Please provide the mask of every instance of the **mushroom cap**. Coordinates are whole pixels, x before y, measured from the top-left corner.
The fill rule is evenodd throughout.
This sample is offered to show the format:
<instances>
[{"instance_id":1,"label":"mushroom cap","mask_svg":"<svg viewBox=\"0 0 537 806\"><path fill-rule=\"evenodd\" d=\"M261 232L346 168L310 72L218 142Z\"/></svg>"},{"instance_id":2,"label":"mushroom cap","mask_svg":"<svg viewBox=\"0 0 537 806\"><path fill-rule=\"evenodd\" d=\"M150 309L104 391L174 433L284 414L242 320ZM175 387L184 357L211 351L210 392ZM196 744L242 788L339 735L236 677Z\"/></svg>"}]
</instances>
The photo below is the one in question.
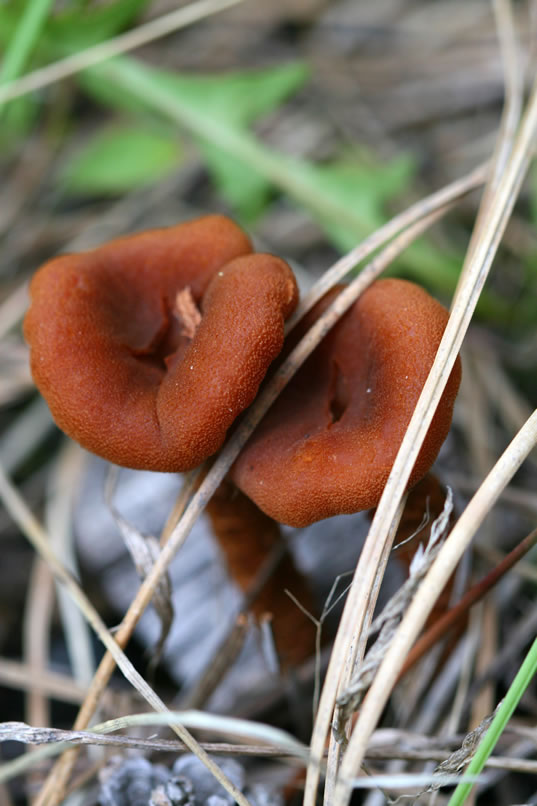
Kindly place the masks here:
<instances>
[{"instance_id":1,"label":"mushroom cap","mask_svg":"<svg viewBox=\"0 0 537 806\"><path fill-rule=\"evenodd\" d=\"M444 307L416 284L397 279L386 279L375 282L339 321L294 377L269 411L244 448L231 471L232 479L261 509L280 522L299 527L335 515L368 509L377 505L446 326L448 314ZM409 487L423 477L434 461L450 427L453 406L460 382L461 368L457 360L410 477ZM302 333L334 299L337 289L325 296L306 319Z\"/></svg>"},{"instance_id":2,"label":"mushroom cap","mask_svg":"<svg viewBox=\"0 0 537 806\"><path fill-rule=\"evenodd\" d=\"M183 471L196 466L220 447L233 420L253 399L270 363L282 349L284 320L296 306L297 292L294 276L285 262L271 255L253 254L248 238L234 223L222 216L209 216L172 227L120 238L89 252L62 256L45 264L35 275L30 286L32 302L23 326L31 351L31 372L59 427L87 449L121 466L162 471ZM179 300L186 293L185 311Z\"/></svg>"}]
</instances>

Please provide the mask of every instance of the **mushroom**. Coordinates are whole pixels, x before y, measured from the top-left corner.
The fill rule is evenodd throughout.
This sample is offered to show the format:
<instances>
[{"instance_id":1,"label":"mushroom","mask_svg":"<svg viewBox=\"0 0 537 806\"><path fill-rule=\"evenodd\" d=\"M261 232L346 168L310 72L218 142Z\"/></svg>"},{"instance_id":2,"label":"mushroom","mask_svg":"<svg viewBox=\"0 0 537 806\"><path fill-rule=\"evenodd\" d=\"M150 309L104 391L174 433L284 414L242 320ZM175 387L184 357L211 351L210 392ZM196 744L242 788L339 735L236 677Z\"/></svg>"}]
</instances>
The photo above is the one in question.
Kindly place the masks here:
<instances>
[{"instance_id":1,"label":"mushroom","mask_svg":"<svg viewBox=\"0 0 537 806\"><path fill-rule=\"evenodd\" d=\"M270 617L270 626L279 668L282 672L299 665L314 654L316 643L317 629L314 622L307 614L315 614L316 609L313 595L307 580L296 567L281 532L279 524L259 509L255 504L226 478L206 505L206 512L211 522L212 528L225 555L226 564L232 578L248 599L253 586L258 586L255 597L249 606L251 611L260 624ZM271 560L277 562L277 568L265 578L259 579L271 564ZM286 591L290 592L301 607L291 600Z\"/></svg>"},{"instance_id":2,"label":"mushroom","mask_svg":"<svg viewBox=\"0 0 537 806\"><path fill-rule=\"evenodd\" d=\"M24 321L25 336L30 346L32 374L59 427L85 448L121 466L161 471L189 471L218 450L234 420L252 401L269 365L282 348L284 319L293 311L297 300L296 282L287 264L273 255L252 254L249 240L235 224L223 217L213 215L173 227L121 238L86 253L64 255L45 264L33 278L30 288L32 303Z\"/></svg>"},{"instance_id":3,"label":"mushroom","mask_svg":"<svg viewBox=\"0 0 537 806\"><path fill-rule=\"evenodd\" d=\"M170 472L191 470L220 448L233 421L251 403L268 368L283 346L285 320L296 307L298 293L294 277L286 262L269 254L254 254L247 236L230 219L211 215L167 229L154 230L117 239L89 252L60 256L45 264L35 275L30 286L32 302L23 326L30 349L32 374L59 427L88 450L124 467ZM217 537L232 570L238 570L240 587L247 589L263 558L254 542L260 537L265 549L281 540L277 527L250 502L228 494L229 484L217 493L221 514L214 517L216 503L210 508ZM256 606L257 613L272 611L275 640L283 656L297 660L288 626L297 626L297 613L310 634L313 625L286 596L283 589L290 586L301 600L309 601L305 582L287 555L282 561L277 581L268 581ZM241 547L237 548L237 526L241 521ZM292 644L289 651L280 645L280 635L283 641ZM227 516L222 512L223 498L227 498ZM287 624L284 610L293 611Z\"/></svg>"},{"instance_id":4,"label":"mushroom","mask_svg":"<svg viewBox=\"0 0 537 806\"><path fill-rule=\"evenodd\" d=\"M234 464L231 475L237 486L265 512L279 522L301 527L334 515L369 509L377 505L441 339L448 317L447 311L423 289L412 283L397 279L386 279L375 282L340 320L302 367L269 411ZM433 463L450 427L453 406L460 380L461 368L457 360L410 477L409 488L421 479ZM322 299L305 322L302 332L332 301L339 289L335 289Z\"/></svg>"}]
</instances>

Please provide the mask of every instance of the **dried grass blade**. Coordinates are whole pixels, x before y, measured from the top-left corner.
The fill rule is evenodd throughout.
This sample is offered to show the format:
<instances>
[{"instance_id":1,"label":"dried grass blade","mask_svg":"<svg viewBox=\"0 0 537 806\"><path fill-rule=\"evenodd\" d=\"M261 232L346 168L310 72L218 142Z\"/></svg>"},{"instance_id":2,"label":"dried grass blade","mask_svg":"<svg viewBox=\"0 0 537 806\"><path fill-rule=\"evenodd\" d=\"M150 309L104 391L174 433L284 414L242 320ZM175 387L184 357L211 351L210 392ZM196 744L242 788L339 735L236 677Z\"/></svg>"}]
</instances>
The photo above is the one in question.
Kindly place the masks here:
<instances>
[{"instance_id":1,"label":"dried grass blade","mask_svg":"<svg viewBox=\"0 0 537 806\"><path fill-rule=\"evenodd\" d=\"M361 645L361 653L365 654L367 642L370 636L370 630L377 601L385 571L391 552L391 548L397 532L406 500L406 495L402 500L391 524L389 534L389 538L386 543L384 552L380 559L372 589L372 594L369 602L364 624L364 628L360 637ZM333 794L332 783L335 783L343 749L344 726L341 721L339 725L334 722L334 729L330 737L326 771L327 789L325 793L325 799L329 802Z\"/></svg>"},{"instance_id":2,"label":"dried grass blade","mask_svg":"<svg viewBox=\"0 0 537 806\"><path fill-rule=\"evenodd\" d=\"M534 529L482 579L473 585L461 599L429 628L417 641L410 652L400 673L400 677L404 676L414 664L418 662L426 652L452 628L456 622L487 594L510 569L537 544L537 529Z\"/></svg>"},{"instance_id":3,"label":"dried grass blade","mask_svg":"<svg viewBox=\"0 0 537 806\"><path fill-rule=\"evenodd\" d=\"M76 581L57 558L50 546L50 541L45 531L34 517L5 474L0 464L0 495L7 510L38 552L47 563L54 575L63 583L75 602L108 650L127 679L156 711L167 712L167 707L136 670L111 635L97 612ZM188 732L180 724L172 727L179 737L198 757L241 806L250 806L248 801L232 782L228 779ZM36 802L45 804L54 802L43 791Z\"/></svg>"},{"instance_id":4,"label":"dried grass blade","mask_svg":"<svg viewBox=\"0 0 537 806\"><path fill-rule=\"evenodd\" d=\"M368 694L363 702L361 711L340 768L336 788L335 806L342 806L347 803L351 792L350 782L364 755L372 731L396 681L402 664L434 604L438 592L454 569L487 514L531 450L537 443L537 409L502 455L462 514L442 548L436 560L419 589L419 593L410 606L383 660Z\"/></svg>"},{"instance_id":5,"label":"dried grass blade","mask_svg":"<svg viewBox=\"0 0 537 806\"><path fill-rule=\"evenodd\" d=\"M295 311L288 321L286 328L288 333L300 320L321 298L329 290L352 270L395 236L415 223L437 210L445 208L457 201L484 183L488 169L488 162L479 166L465 176L455 181L415 203L374 232L349 252L343 256L329 269L322 276L301 300Z\"/></svg>"},{"instance_id":6,"label":"dried grass blade","mask_svg":"<svg viewBox=\"0 0 537 806\"><path fill-rule=\"evenodd\" d=\"M537 85L536 81L513 152L498 188L474 250L468 253L463 270L464 275L456 294L451 315L433 365L400 448L361 554L336 638L312 739L312 761L305 784L305 806L313 806L318 786L318 766L314 760L319 758L327 736L338 690L346 685L355 666L359 636L363 628L366 610L375 572L387 538L389 527L407 484L408 479L461 346L464 337L528 166L537 127ZM340 799L337 806L347 801L340 788Z\"/></svg>"},{"instance_id":7,"label":"dried grass blade","mask_svg":"<svg viewBox=\"0 0 537 806\"><path fill-rule=\"evenodd\" d=\"M88 455L75 443L66 441L55 464L50 480L47 498L45 518L47 530L51 536L52 547L66 567L77 577L78 571L72 524L73 507L78 488L78 483ZM57 585L56 593L58 602L59 611L74 679L82 686L88 686L95 671L95 663L89 627L79 609L73 608L70 597L61 585Z\"/></svg>"},{"instance_id":8,"label":"dried grass blade","mask_svg":"<svg viewBox=\"0 0 537 806\"><path fill-rule=\"evenodd\" d=\"M491 171L486 185L470 243L468 251L470 254L477 243L490 206L493 201L493 195L500 182L512 149L523 106L524 80L520 65L511 3L507 0L494 0L493 5L504 76L505 98L499 130L493 155L491 161Z\"/></svg>"},{"instance_id":9,"label":"dried grass blade","mask_svg":"<svg viewBox=\"0 0 537 806\"><path fill-rule=\"evenodd\" d=\"M113 501L117 479L119 474L119 468L113 466L108 471L105 487L105 501L134 564L137 572L142 581L150 572L159 554L159 541L152 535L144 535L132 524L123 517L116 507ZM173 621L174 613L171 580L167 572L160 577L155 588L153 599L153 606L160 621L160 636L151 651L151 658L149 666L150 672L154 671L160 660Z\"/></svg>"}]
</instances>

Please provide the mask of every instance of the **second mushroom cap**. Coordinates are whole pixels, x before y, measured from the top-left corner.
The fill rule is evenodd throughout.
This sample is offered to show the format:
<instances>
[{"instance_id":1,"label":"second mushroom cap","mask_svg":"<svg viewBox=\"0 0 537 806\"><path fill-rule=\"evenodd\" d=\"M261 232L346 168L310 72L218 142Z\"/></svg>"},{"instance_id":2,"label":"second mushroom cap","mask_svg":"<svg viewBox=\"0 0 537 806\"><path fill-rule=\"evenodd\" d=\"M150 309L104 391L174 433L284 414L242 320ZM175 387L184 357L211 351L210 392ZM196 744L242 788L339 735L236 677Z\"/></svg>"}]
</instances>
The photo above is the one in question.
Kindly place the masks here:
<instances>
[{"instance_id":1,"label":"second mushroom cap","mask_svg":"<svg viewBox=\"0 0 537 806\"><path fill-rule=\"evenodd\" d=\"M243 450L232 470L233 481L264 511L278 521L298 527L338 514L368 509L377 505L419 396L430 369L448 319L448 312L423 289L412 283L395 278L375 282L342 318L305 363L272 407ZM411 474L409 486L417 482L433 463L450 427L453 405L460 381L460 363L458 359ZM337 289L318 304L305 323L304 330L332 302Z\"/></svg>"}]
</instances>

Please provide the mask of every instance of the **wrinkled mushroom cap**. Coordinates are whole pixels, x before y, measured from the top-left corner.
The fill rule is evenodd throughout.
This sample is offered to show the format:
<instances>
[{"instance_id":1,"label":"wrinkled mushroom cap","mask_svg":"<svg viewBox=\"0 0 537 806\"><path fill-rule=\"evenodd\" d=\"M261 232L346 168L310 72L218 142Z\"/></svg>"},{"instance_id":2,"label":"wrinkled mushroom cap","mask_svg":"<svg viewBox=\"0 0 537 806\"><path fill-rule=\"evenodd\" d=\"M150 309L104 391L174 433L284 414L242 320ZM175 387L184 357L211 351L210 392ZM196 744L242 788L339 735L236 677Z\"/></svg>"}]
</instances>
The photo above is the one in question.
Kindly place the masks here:
<instances>
[{"instance_id":1,"label":"wrinkled mushroom cap","mask_svg":"<svg viewBox=\"0 0 537 806\"><path fill-rule=\"evenodd\" d=\"M278 521L294 526L303 526L334 515L368 509L377 505L446 326L448 312L422 288L404 280L386 279L374 283L341 319L307 361L269 411L247 444L232 469L232 479L259 507ZM434 461L450 427L453 405L460 381L460 364L457 360L411 475L409 487L423 477ZM305 324L309 327L335 296L331 293L318 304Z\"/></svg>"},{"instance_id":2,"label":"wrinkled mushroom cap","mask_svg":"<svg viewBox=\"0 0 537 806\"><path fill-rule=\"evenodd\" d=\"M32 303L24 322L25 335L31 349L31 372L59 427L89 450L119 465L162 471L191 470L220 447L233 420L252 401L268 367L283 345L283 322L296 306L297 292L293 274L285 262L271 255L253 254L249 240L233 222L221 216L211 216L172 227L118 239L89 252L62 256L42 266L31 282Z\"/></svg>"}]
</instances>

